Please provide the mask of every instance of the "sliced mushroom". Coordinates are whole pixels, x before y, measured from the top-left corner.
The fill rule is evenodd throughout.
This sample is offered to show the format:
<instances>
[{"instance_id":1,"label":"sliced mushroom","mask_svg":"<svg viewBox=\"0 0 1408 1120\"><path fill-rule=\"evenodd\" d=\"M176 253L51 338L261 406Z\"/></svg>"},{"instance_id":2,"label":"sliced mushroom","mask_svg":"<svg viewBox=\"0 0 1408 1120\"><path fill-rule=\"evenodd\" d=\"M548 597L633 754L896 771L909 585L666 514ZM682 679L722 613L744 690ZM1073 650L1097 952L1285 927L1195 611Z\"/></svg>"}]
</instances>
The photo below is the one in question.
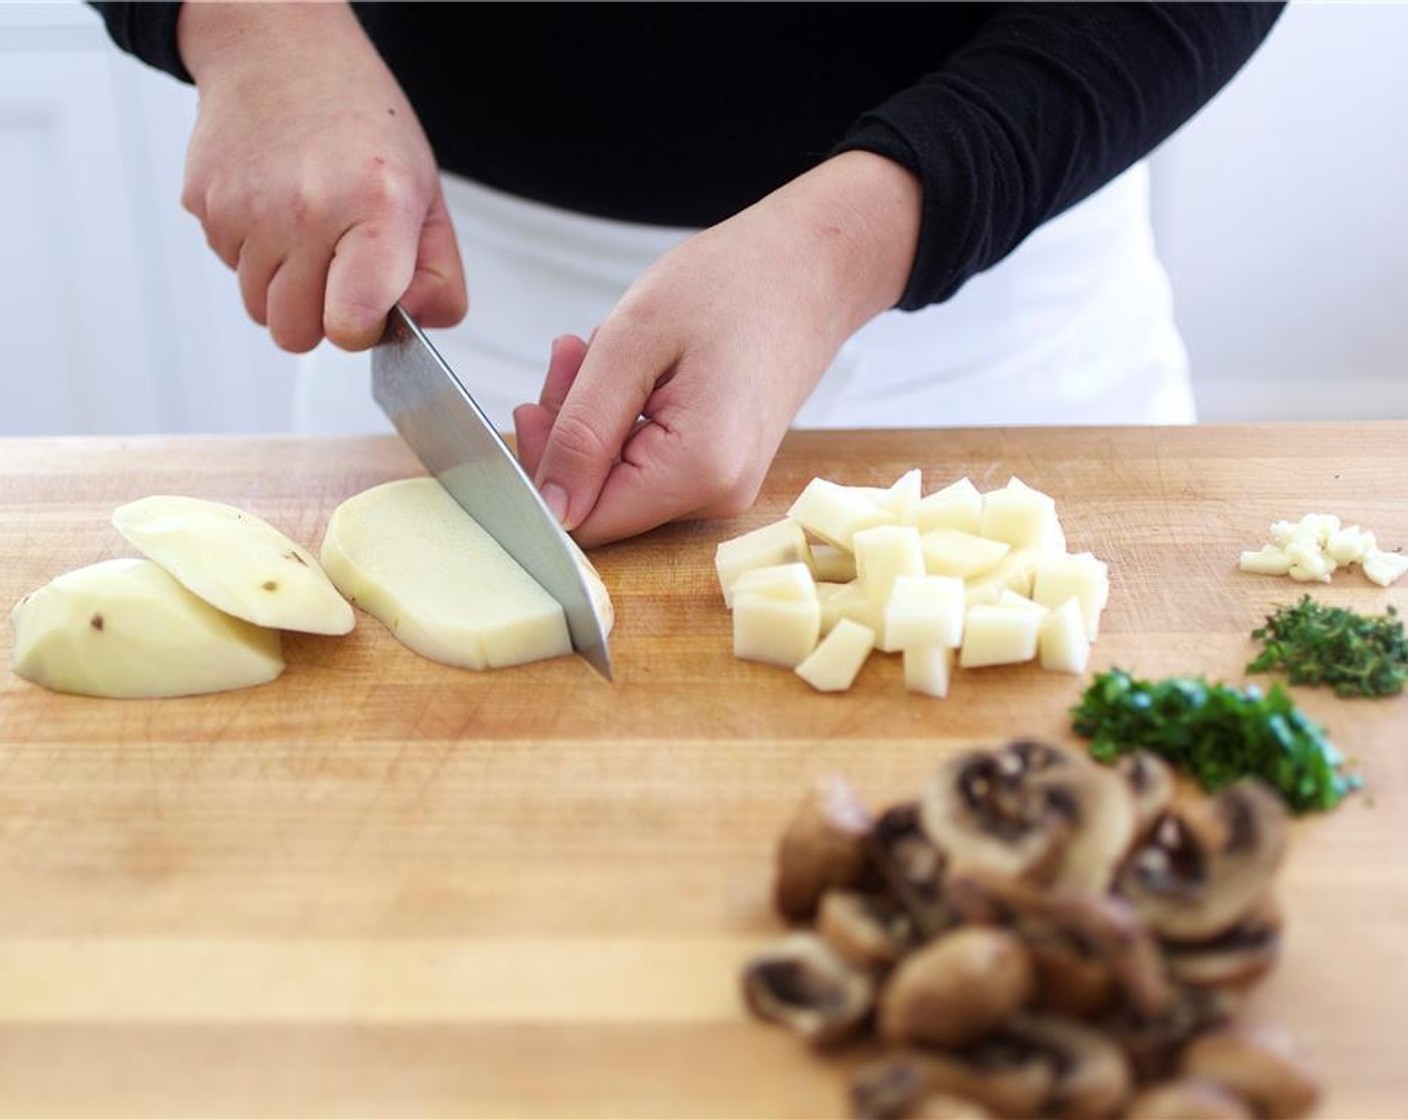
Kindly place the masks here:
<instances>
[{"instance_id":1,"label":"sliced mushroom","mask_svg":"<svg viewBox=\"0 0 1408 1120\"><path fill-rule=\"evenodd\" d=\"M922 1061L906 1055L890 1055L863 1066L852 1075L849 1090L852 1114L858 1120L907 1120L928 1090L928 1077Z\"/></svg>"},{"instance_id":2,"label":"sliced mushroom","mask_svg":"<svg viewBox=\"0 0 1408 1120\"><path fill-rule=\"evenodd\" d=\"M1109 996L1122 995L1142 1015L1158 1015L1169 1006L1173 995L1156 942L1134 910L1117 896L1079 891L1046 889L1031 884L974 874L952 876L947 893L954 907L971 920L993 922L1013 928L1029 946L1038 968L1038 1004L1045 1010L1082 1017L1103 1011Z\"/></svg>"},{"instance_id":3,"label":"sliced mushroom","mask_svg":"<svg viewBox=\"0 0 1408 1120\"><path fill-rule=\"evenodd\" d=\"M876 821L870 836L871 860L881 879L895 900L909 916L920 939L930 939L957 925L957 918L946 898L944 888L946 857L921 829L919 802L902 802L883 811Z\"/></svg>"},{"instance_id":4,"label":"sliced mushroom","mask_svg":"<svg viewBox=\"0 0 1408 1120\"><path fill-rule=\"evenodd\" d=\"M933 778L920 805L924 831L948 854L952 867L1083 890L1100 891L1107 887L1113 870L1127 852L1135 831L1132 801L1125 782L1118 775L1060 747L1034 740L1017 740L998 749L969 751L948 762Z\"/></svg>"},{"instance_id":5,"label":"sliced mushroom","mask_svg":"<svg viewBox=\"0 0 1408 1120\"><path fill-rule=\"evenodd\" d=\"M1219 935L1244 919L1266 898L1286 848L1286 808L1279 795L1256 779L1243 779L1210 797L1201 797L1169 808L1137 845L1117 877L1116 887L1154 930L1167 939L1198 942Z\"/></svg>"},{"instance_id":6,"label":"sliced mushroom","mask_svg":"<svg viewBox=\"0 0 1408 1120\"><path fill-rule=\"evenodd\" d=\"M1291 1120L1307 1115L1320 1096L1320 1085L1307 1069L1302 1055L1286 1032L1267 1026L1235 1026L1209 1033L1192 1041L1184 1051L1181 1066L1186 1075L1210 1081L1248 1101L1258 1115L1274 1120Z\"/></svg>"},{"instance_id":7,"label":"sliced mushroom","mask_svg":"<svg viewBox=\"0 0 1408 1120\"><path fill-rule=\"evenodd\" d=\"M1018 938L1008 931L969 926L944 935L904 957L880 995L878 1022L880 1035L891 1042L947 1048L962 1047L990 1033L1029 1002L1035 990L1035 976L1030 956Z\"/></svg>"},{"instance_id":8,"label":"sliced mushroom","mask_svg":"<svg viewBox=\"0 0 1408 1120\"><path fill-rule=\"evenodd\" d=\"M1056 1083L1061 1055L1000 1031L960 1051L926 1051L918 1058L927 1076L929 1090L974 1101L1002 1116L1031 1117L1041 1115Z\"/></svg>"},{"instance_id":9,"label":"sliced mushroom","mask_svg":"<svg viewBox=\"0 0 1408 1120\"><path fill-rule=\"evenodd\" d=\"M817 915L816 930L842 957L855 966L873 972L887 972L913 946L915 939L912 920L904 910L884 896L856 891L830 890L823 896Z\"/></svg>"},{"instance_id":10,"label":"sliced mushroom","mask_svg":"<svg viewBox=\"0 0 1408 1120\"><path fill-rule=\"evenodd\" d=\"M993 1120L994 1113L976 1101L931 1089L926 1059L901 1052L875 1061L857 1071L852 1077L850 1088L852 1115L858 1120Z\"/></svg>"},{"instance_id":11,"label":"sliced mushroom","mask_svg":"<svg viewBox=\"0 0 1408 1120\"><path fill-rule=\"evenodd\" d=\"M1147 1087L1134 1098L1125 1114L1125 1120L1254 1120L1255 1115L1245 1101L1217 1085L1204 1080L1186 1077Z\"/></svg>"},{"instance_id":12,"label":"sliced mushroom","mask_svg":"<svg viewBox=\"0 0 1408 1120\"><path fill-rule=\"evenodd\" d=\"M1028 946L1037 976L1037 995L1033 1005L1038 1011L1080 1018L1093 1018L1108 1008L1115 997L1117 986L1111 969L1097 957L1090 955L1066 940L1053 938L1048 940L1028 940Z\"/></svg>"},{"instance_id":13,"label":"sliced mushroom","mask_svg":"<svg viewBox=\"0 0 1408 1120\"><path fill-rule=\"evenodd\" d=\"M1055 1081L1043 1111L1054 1117L1098 1120L1116 1115L1130 1098L1134 1082L1133 1072L1125 1055L1106 1035L1089 1026L1068 1018L1043 1015L1018 1016L1006 1028L1008 1034L1045 1048L1058 1056Z\"/></svg>"},{"instance_id":14,"label":"sliced mushroom","mask_svg":"<svg viewBox=\"0 0 1408 1120\"><path fill-rule=\"evenodd\" d=\"M841 775L825 775L814 782L781 836L778 846L774 898L779 913L790 922L811 920L826 889L849 888L861 884L869 867L868 840L872 824L871 816L849 783Z\"/></svg>"},{"instance_id":15,"label":"sliced mushroom","mask_svg":"<svg viewBox=\"0 0 1408 1120\"><path fill-rule=\"evenodd\" d=\"M1119 1048L1098 1031L1074 1020L1052 1016L1023 1014L1012 1017L1000 1030L963 1049L922 1052L930 1088L974 1100L1003 1115L1024 1117L1047 1116L1063 1119L1113 1117L1128 1099L1133 1081L1127 1060Z\"/></svg>"},{"instance_id":16,"label":"sliced mushroom","mask_svg":"<svg viewBox=\"0 0 1408 1120\"><path fill-rule=\"evenodd\" d=\"M1252 914L1225 932L1202 942L1163 941L1164 963L1170 976L1179 983L1201 987L1227 987L1248 985L1261 979L1273 968L1280 955L1283 917L1274 899L1268 896Z\"/></svg>"},{"instance_id":17,"label":"sliced mushroom","mask_svg":"<svg viewBox=\"0 0 1408 1120\"><path fill-rule=\"evenodd\" d=\"M1135 834L1142 837L1170 804L1174 793L1174 778L1172 769L1158 755L1146 750L1120 755L1115 765L1116 771L1124 778L1132 795L1135 814Z\"/></svg>"},{"instance_id":18,"label":"sliced mushroom","mask_svg":"<svg viewBox=\"0 0 1408 1120\"><path fill-rule=\"evenodd\" d=\"M817 935L801 931L784 937L746 964L743 976L744 1000L751 1011L759 1017L789 1027L815 1047L825 1048L846 1040L859 1032L873 1009L875 994L874 983L868 974L851 966Z\"/></svg>"},{"instance_id":19,"label":"sliced mushroom","mask_svg":"<svg viewBox=\"0 0 1408 1120\"><path fill-rule=\"evenodd\" d=\"M1175 1072L1180 1054L1188 1041L1203 1032L1227 1023L1237 1011L1239 1000L1235 992L1225 989L1204 989L1184 987L1176 989L1167 1007L1157 1015L1142 1014L1131 1003L1119 1004L1096 1023L1126 1053L1140 1082L1149 1082L1169 1077Z\"/></svg>"}]
</instances>

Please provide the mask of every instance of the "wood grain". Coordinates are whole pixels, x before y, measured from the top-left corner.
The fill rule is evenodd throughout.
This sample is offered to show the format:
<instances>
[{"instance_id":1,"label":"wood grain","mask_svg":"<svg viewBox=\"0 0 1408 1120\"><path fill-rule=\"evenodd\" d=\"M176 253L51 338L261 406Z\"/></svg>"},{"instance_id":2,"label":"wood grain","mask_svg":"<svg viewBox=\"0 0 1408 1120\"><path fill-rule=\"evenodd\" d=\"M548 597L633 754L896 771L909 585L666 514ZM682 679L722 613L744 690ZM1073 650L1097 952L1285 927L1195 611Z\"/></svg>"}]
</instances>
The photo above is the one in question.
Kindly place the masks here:
<instances>
[{"instance_id":1,"label":"wood grain","mask_svg":"<svg viewBox=\"0 0 1408 1120\"><path fill-rule=\"evenodd\" d=\"M674 526L593 554L617 606L612 684L574 657L477 675L420 660L364 615L347 638L287 637L285 675L261 689L184 700L119 702L53 695L5 673L0 684L0 1114L15 1116L254 1116L813 1117L846 1114L841 1067L816 1060L784 1033L749 1019L737 998L738 968L780 926L767 908L773 841L810 775L840 769L875 806L907 795L956 747L1023 733L1072 740L1066 715L1083 682L1027 667L964 671L946 701L905 693L896 658L873 657L850 694L824 697L784 670L736 661L711 561L717 541L779 517L811 476L879 485L918 465L929 490L965 474L986 489L1014 475L1054 496L1071 545L1110 561L1113 590L1091 666L1242 681L1253 626L1302 587L1236 571L1238 551L1262 543L1270 520L1330 511L1375 531L1384 547L1408 546L1408 424L1389 422L1187 428L793 433L752 512L733 521ZM1357 763L1367 789L1334 812L1299 821L1283 879L1289 938L1283 965L1259 993L1252 1012L1293 1028L1328 1085L1323 1117L1408 1116L1408 744L1408 698L1358 703L1299 689L1295 698ZM421 471L397 439L142 439L0 440L0 599L10 603L64 570L131 551L107 520L116 504L153 493L183 493L244 505L315 550L335 504L371 484ZM1381 590L1349 572L1316 595L1363 611L1408 610L1408 585Z\"/></svg>"}]
</instances>

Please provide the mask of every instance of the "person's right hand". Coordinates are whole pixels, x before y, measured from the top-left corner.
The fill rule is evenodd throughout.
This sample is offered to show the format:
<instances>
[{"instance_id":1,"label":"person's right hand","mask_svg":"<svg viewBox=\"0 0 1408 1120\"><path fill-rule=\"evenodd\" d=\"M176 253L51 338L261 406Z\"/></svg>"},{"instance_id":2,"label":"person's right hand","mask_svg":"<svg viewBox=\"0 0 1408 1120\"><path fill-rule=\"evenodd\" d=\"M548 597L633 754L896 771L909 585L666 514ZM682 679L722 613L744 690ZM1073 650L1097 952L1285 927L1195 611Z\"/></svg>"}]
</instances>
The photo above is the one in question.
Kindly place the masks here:
<instances>
[{"instance_id":1,"label":"person's right hand","mask_svg":"<svg viewBox=\"0 0 1408 1120\"><path fill-rule=\"evenodd\" d=\"M378 341L389 309L399 300L418 323L431 327L451 326L463 318L468 306L463 271L431 148L409 102L349 9L342 4L185 3L178 21L178 47L200 91L198 117L188 149L182 205L200 220L212 250L236 272L247 311L286 351L307 352L324 337L347 350L365 349Z\"/></svg>"}]
</instances>

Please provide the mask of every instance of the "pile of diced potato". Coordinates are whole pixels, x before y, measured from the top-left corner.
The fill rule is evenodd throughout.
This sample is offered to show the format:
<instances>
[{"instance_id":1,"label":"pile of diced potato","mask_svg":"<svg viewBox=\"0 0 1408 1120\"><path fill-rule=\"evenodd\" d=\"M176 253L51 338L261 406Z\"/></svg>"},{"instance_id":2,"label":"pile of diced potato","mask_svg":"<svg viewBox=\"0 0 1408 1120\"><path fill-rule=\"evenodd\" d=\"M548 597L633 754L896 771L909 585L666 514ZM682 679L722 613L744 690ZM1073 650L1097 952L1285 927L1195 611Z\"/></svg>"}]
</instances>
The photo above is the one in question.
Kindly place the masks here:
<instances>
[{"instance_id":1,"label":"pile of diced potato","mask_svg":"<svg viewBox=\"0 0 1408 1120\"><path fill-rule=\"evenodd\" d=\"M781 520L719 543L715 557L717 576L732 619L734 656L789 668L819 691L848 690L873 650L902 655L906 688L940 698L948 693L953 670L1036 661L1045 669L1080 675L1085 669L1109 594L1108 565L1088 552L1069 553L1053 498L1013 477L1002 488L981 492L968 477L924 495L921 470L907 471L889 487L851 486L818 477L809 482Z\"/></svg>"}]
</instances>

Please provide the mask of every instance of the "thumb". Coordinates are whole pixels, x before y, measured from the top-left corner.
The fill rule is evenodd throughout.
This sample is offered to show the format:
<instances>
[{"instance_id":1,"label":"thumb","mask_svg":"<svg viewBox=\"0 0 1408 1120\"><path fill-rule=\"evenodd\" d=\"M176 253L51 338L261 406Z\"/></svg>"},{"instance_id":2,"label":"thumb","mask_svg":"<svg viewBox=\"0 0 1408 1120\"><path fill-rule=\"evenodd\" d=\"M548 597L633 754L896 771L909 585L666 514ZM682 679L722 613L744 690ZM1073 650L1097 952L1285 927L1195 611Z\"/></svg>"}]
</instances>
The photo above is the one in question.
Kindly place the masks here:
<instances>
[{"instance_id":1,"label":"thumb","mask_svg":"<svg viewBox=\"0 0 1408 1120\"><path fill-rule=\"evenodd\" d=\"M570 532L592 511L605 481L658 385L666 380L678 357L674 347L639 323L618 326L610 318L594 335L580 368L565 395L542 452L534 478L546 502Z\"/></svg>"},{"instance_id":2,"label":"thumb","mask_svg":"<svg viewBox=\"0 0 1408 1120\"><path fill-rule=\"evenodd\" d=\"M452 222L444 201L442 188L437 187L420 233L414 274L409 287L401 301L404 308L419 325L435 328L452 327L463 319L468 309L468 298L462 262Z\"/></svg>"}]
</instances>

